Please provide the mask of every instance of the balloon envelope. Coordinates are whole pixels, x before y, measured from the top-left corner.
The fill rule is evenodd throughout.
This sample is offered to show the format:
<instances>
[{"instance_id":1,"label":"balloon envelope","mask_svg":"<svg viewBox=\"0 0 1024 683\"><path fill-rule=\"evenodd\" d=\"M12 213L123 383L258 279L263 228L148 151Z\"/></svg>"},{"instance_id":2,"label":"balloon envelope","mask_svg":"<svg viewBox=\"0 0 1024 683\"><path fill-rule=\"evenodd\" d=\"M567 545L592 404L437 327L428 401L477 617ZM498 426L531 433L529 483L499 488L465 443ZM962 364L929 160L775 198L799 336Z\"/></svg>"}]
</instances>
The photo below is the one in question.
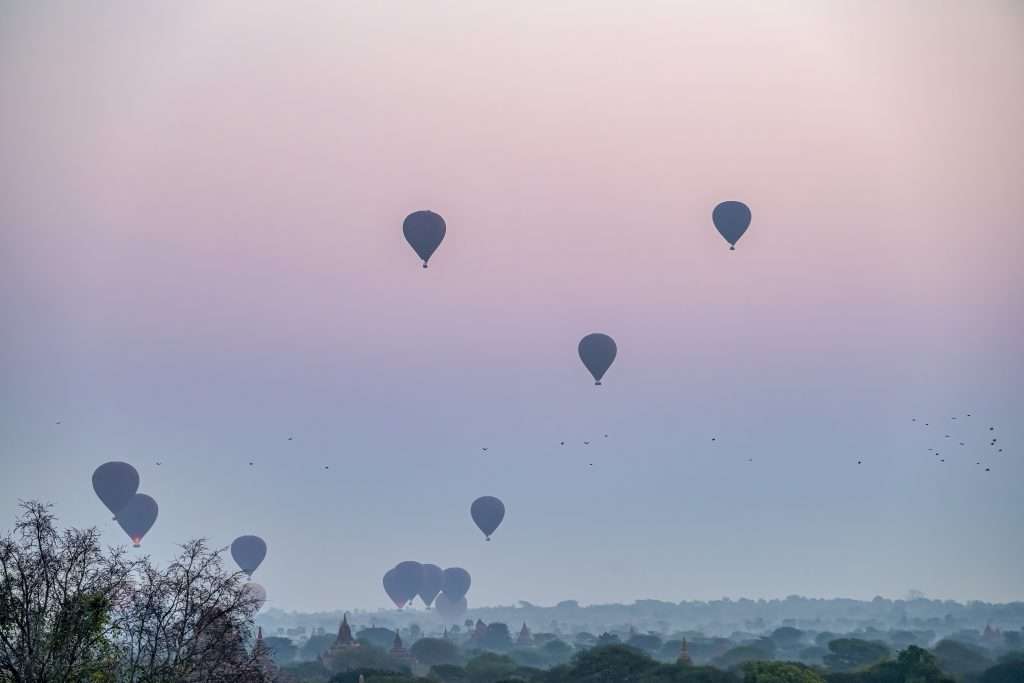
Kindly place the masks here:
<instances>
[{"instance_id":1,"label":"balloon envelope","mask_svg":"<svg viewBox=\"0 0 1024 683\"><path fill-rule=\"evenodd\" d=\"M467 610L468 606L467 600L464 596L456 600L442 592L437 597L435 603L435 610L445 621L451 623L460 620Z\"/></svg>"},{"instance_id":2,"label":"balloon envelope","mask_svg":"<svg viewBox=\"0 0 1024 683\"><path fill-rule=\"evenodd\" d=\"M158 505L153 498L145 494L138 493L133 496L117 515L117 522L132 541L135 547L139 547L144 536L152 527L158 517Z\"/></svg>"},{"instance_id":3,"label":"balloon envelope","mask_svg":"<svg viewBox=\"0 0 1024 683\"><path fill-rule=\"evenodd\" d=\"M244 535L235 539L231 545L231 555L242 571L251 576L260 565L266 556L267 546L263 539L254 535Z\"/></svg>"},{"instance_id":4,"label":"balloon envelope","mask_svg":"<svg viewBox=\"0 0 1024 683\"><path fill-rule=\"evenodd\" d=\"M465 569L458 567L446 568L443 573L444 580L442 592L448 599L456 601L465 596L471 585L471 576Z\"/></svg>"},{"instance_id":5,"label":"balloon envelope","mask_svg":"<svg viewBox=\"0 0 1024 683\"><path fill-rule=\"evenodd\" d=\"M717 205L713 211L712 217L714 225L722 236L731 246L731 250L735 248L735 244L743 236L750 224L752 215L750 209L744 203L737 201L726 201Z\"/></svg>"},{"instance_id":6,"label":"balloon envelope","mask_svg":"<svg viewBox=\"0 0 1024 683\"><path fill-rule=\"evenodd\" d=\"M490 537L502 522L505 514L505 505L498 499L491 496L484 496L475 500L471 506L471 517L480 530L484 533L487 540L490 540Z\"/></svg>"},{"instance_id":7,"label":"balloon envelope","mask_svg":"<svg viewBox=\"0 0 1024 683\"><path fill-rule=\"evenodd\" d=\"M244 593L243 597L253 605L253 613L259 612L265 604L267 596L266 591L259 583L249 582L243 586Z\"/></svg>"},{"instance_id":8,"label":"balloon envelope","mask_svg":"<svg viewBox=\"0 0 1024 683\"><path fill-rule=\"evenodd\" d=\"M443 570L436 565L430 564L423 564L422 569L420 588L418 592L421 599L428 608L429 608L437 596L443 588L444 578Z\"/></svg>"},{"instance_id":9,"label":"balloon envelope","mask_svg":"<svg viewBox=\"0 0 1024 683\"><path fill-rule=\"evenodd\" d=\"M405 561L400 563L394 568L396 579L401 596L404 598L403 603L407 603L413 599L418 594L422 581L423 569L423 565L418 562L412 561Z\"/></svg>"},{"instance_id":10,"label":"balloon envelope","mask_svg":"<svg viewBox=\"0 0 1024 683\"><path fill-rule=\"evenodd\" d=\"M401 609L408 601L408 598L403 598L403 594L400 589L395 569L390 569L383 577L382 583L385 591L389 598L393 601L397 608Z\"/></svg>"},{"instance_id":11,"label":"balloon envelope","mask_svg":"<svg viewBox=\"0 0 1024 683\"><path fill-rule=\"evenodd\" d=\"M446 233L446 225L444 219L439 215L430 211L418 211L407 216L403 223L403 232L407 241L423 262L423 267L427 268L427 263L434 252L441 243Z\"/></svg>"},{"instance_id":12,"label":"balloon envelope","mask_svg":"<svg viewBox=\"0 0 1024 683\"><path fill-rule=\"evenodd\" d=\"M602 333L591 333L582 338L578 346L578 354L583 363L594 379L596 385L601 385L601 379L612 364L617 354L617 345L611 337Z\"/></svg>"},{"instance_id":13,"label":"balloon envelope","mask_svg":"<svg viewBox=\"0 0 1024 683\"><path fill-rule=\"evenodd\" d=\"M134 467L127 463L114 461L105 463L97 468L92 475L92 482L94 490L99 498L115 517L127 504L132 497L137 493L140 482L139 474Z\"/></svg>"}]
</instances>

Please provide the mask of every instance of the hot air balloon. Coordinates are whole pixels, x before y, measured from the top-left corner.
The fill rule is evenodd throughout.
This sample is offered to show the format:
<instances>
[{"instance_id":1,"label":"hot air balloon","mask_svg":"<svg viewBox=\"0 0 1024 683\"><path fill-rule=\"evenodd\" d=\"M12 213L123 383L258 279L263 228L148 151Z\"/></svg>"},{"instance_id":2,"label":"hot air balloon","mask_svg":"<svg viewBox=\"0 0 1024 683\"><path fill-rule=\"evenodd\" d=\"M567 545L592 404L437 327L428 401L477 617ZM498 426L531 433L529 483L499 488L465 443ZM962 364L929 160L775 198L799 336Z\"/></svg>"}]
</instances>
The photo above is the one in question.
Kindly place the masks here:
<instances>
[{"instance_id":1,"label":"hot air balloon","mask_svg":"<svg viewBox=\"0 0 1024 683\"><path fill-rule=\"evenodd\" d=\"M470 512L473 520L480 530L485 534L486 540L490 541L490 537L502 522L505 514L505 505L498 499L491 496L484 496L477 499L472 503Z\"/></svg>"},{"instance_id":2,"label":"hot air balloon","mask_svg":"<svg viewBox=\"0 0 1024 683\"><path fill-rule=\"evenodd\" d=\"M446 225L444 219L439 215L430 211L417 211L407 216L403 223L403 232L406 239L423 262L423 268L427 268L427 263L446 235Z\"/></svg>"},{"instance_id":3,"label":"hot air balloon","mask_svg":"<svg viewBox=\"0 0 1024 683\"><path fill-rule=\"evenodd\" d=\"M385 591L388 596L394 603L399 610L409 601L400 590L398 579L394 568L385 573L382 583Z\"/></svg>"},{"instance_id":4,"label":"hot air balloon","mask_svg":"<svg viewBox=\"0 0 1024 683\"><path fill-rule=\"evenodd\" d=\"M418 594L422 581L423 569L423 565L418 562L412 561L403 561L394 567L397 582L405 603L409 602Z\"/></svg>"},{"instance_id":5,"label":"hot air balloon","mask_svg":"<svg viewBox=\"0 0 1024 683\"><path fill-rule=\"evenodd\" d=\"M251 577L254 572L260 565L266 556L267 546L263 539L254 535L244 535L237 538L232 542L230 550L233 558L241 570Z\"/></svg>"},{"instance_id":6,"label":"hot air balloon","mask_svg":"<svg viewBox=\"0 0 1024 683\"><path fill-rule=\"evenodd\" d=\"M736 242L741 238L748 228L751 221L751 211L744 203L737 201L726 201L717 205L714 209L712 215L713 222L717 230L730 245L730 250L734 250Z\"/></svg>"},{"instance_id":7,"label":"hot air balloon","mask_svg":"<svg viewBox=\"0 0 1024 683\"><path fill-rule=\"evenodd\" d=\"M243 585L243 598L253 606L253 614L260 611L265 604L267 596L266 591L259 583L249 582Z\"/></svg>"},{"instance_id":8,"label":"hot air balloon","mask_svg":"<svg viewBox=\"0 0 1024 683\"><path fill-rule=\"evenodd\" d=\"M420 587L418 593L425 606L429 609L434 600L443 588L444 578L443 570L436 565L430 564L423 564L422 570Z\"/></svg>"},{"instance_id":9,"label":"hot air balloon","mask_svg":"<svg viewBox=\"0 0 1024 683\"><path fill-rule=\"evenodd\" d=\"M140 480L137 470L128 463L120 462L107 462L97 468L92 475L92 482L94 490L101 501L111 512L116 520L118 514L138 491Z\"/></svg>"},{"instance_id":10,"label":"hot air balloon","mask_svg":"<svg viewBox=\"0 0 1024 683\"><path fill-rule=\"evenodd\" d=\"M158 505L153 498L145 494L136 493L128 502L117 515L116 519L118 523L132 541L134 547L140 547L142 539L156 521L158 514Z\"/></svg>"},{"instance_id":11,"label":"hot air balloon","mask_svg":"<svg viewBox=\"0 0 1024 683\"><path fill-rule=\"evenodd\" d=\"M436 612L448 623L453 623L459 621L466 612L468 607L467 599L464 596L455 600L442 592L437 597L435 603Z\"/></svg>"},{"instance_id":12,"label":"hot air balloon","mask_svg":"<svg viewBox=\"0 0 1024 683\"><path fill-rule=\"evenodd\" d=\"M617 354L617 345L610 336L600 333L592 333L583 337L578 346L578 351L580 358L587 369L592 375L595 381L595 385L601 385L601 379L612 364Z\"/></svg>"},{"instance_id":13,"label":"hot air balloon","mask_svg":"<svg viewBox=\"0 0 1024 683\"><path fill-rule=\"evenodd\" d=\"M471 585L471 576L465 569L457 567L444 569L443 576L444 577L442 592L450 601L457 601L465 596Z\"/></svg>"}]
</instances>

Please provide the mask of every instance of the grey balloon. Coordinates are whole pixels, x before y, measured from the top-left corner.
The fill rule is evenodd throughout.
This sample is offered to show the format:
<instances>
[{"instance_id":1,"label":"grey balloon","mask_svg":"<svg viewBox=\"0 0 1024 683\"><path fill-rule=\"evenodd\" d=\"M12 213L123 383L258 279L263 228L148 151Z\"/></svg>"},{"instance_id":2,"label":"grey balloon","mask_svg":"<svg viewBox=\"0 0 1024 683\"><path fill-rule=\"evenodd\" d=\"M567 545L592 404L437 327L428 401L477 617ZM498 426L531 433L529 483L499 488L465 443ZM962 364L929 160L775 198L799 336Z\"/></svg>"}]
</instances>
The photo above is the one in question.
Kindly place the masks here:
<instances>
[{"instance_id":1,"label":"grey balloon","mask_svg":"<svg viewBox=\"0 0 1024 683\"><path fill-rule=\"evenodd\" d=\"M421 582L418 593L425 606L429 608L443 588L444 580L443 570L439 566L431 564L422 564Z\"/></svg>"},{"instance_id":2,"label":"grey balloon","mask_svg":"<svg viewBox=\"0 0 1024 683\"><path fill-rule=\"evenodd\" d=\"M419 562L411 561L405 561L398 564L394 569L400 595L404 599L404 603L411 601L418 593L421 585L423 572L423 566Z\"/></svg>"},{"instance_id":3,"label":"grey balloon","mask_svg":"<svg viewBox=\"0 0 1024 683\"><path fill-rule=\"evenodd\" d=\"M435 603L435 610L446 622L451 623L458 622L466 612L468 607L468 603L466 597L454 599L442 592L437 597Z\"/></svg>"},{"instance_id":4,"label":"grey balloon","mask_svg":"<svg viewBox=\"0 0 1024 683\"><path fill-rule=\"evenodd\" d=\"M117 522L132 541L134 547L140 547L142 539L152 527L158 516L158 505L153 498L145 494L136 493L128 502L117 515Z\"/></svg>"},{"instance_id":5,"label":"grey balloon","mask_svg":"<svg viewBox=\"0 0 1024 683\"><path fill-rule=\"evenodd\" d=\"M404 597L404 594L400 587L396 571L394 568L384 574L382 581L385 592L394 603L399 610L408 602L409 598Z\"/></svg>"},{"instance_id":6,"label":"grey balloon","mask_svg":"<svg viewBox=\"0 0 1024 683\"><path fill-rule=\"evenodd\" d=\"M446 568L443 573L444 577L442 592L450 600L457 601L465 596L470 588L471 584L471 577L468 571L459 567Z\"/></svg>"},{"instance_id":7,"label":"grey balloon","mask_svg":"<svg viewBox=\"0 0 1024 683\"><path fill-rule=\"evenodd\" d=\"M243 585L244 597L253 606L253 613L259 612L266 603L267 595L266 590L259 583L250 582Z\"/></svg>"},{"instance_id":8,"label":"grey balloon","mask_svg":"<svg viewBox=\"0 0 1024 683\"><path fill-rule=\"evenodd\" d=\"M501 523L505 515L505 506L498 498L491 496L484 496L475 500L471 505L471 517L480 530L484 533L486 540L490 540L491 536Z\"/></svg>"},{"instance_id":9,"label":"grey balloon","mask_svg":"<svg viewBox=\"0 0 1024 683\"><path fill-rule=\"evenodd\" d=\"M94 472L92 476L92 484L95 492L102 502L112 513L115 520L118 514L138 491L140 480L137 470L129 464L124 462L115 461L102 464Z\"/></svg>"},{"instance_id":10,"label":"grey balloon","mask_svg":"<svg viewBox=\"0 0 1024 683\"><path fill-rule=\"evenodd\" d=\"M427 267L428 261L444 239L446 232L446 224L443 218L439 215L430 211L417 211L407 216L403 223L403 232L407 241L423 262L423 268Z\"/></svg>"},{"instance_id":11,"label":"grey balloon","mask_svg":"<svg viewBox=\"0 0 1024 683\"><path fill-rule=\"evenodd\" d=\"M581 360L594 379L596 385L600 386L602 378L614 361L617 355L617 346L615 342L609 335L601 333L591 333L582 338L578 346L578 353Z\"/></svg>"},{"instance_id":12,"label":"grey balloon","mask_svg":"<svg viewBox=\"0 0 1024 683\"><path fill-rule=\"evenodd\" d=\"M251 577L253 573L260 565L265 558L267 551L267 545L263 539L255 535L244 535L237 538L232 542L230 550L233 558L243 572Z\"/></svg>"},{"instance_id":13,"label":"grey balloon","mask_svg":"<svg viewBox=\"0 0 1024 683\"><path fill-rule=\"evenodd\" d=\"M750 224L752 215L748 205L738 201L726 201L718 204L714 209L712 215L713 222L717 230L730 245L730 250L735 250L735 245L747 230Z\"/></svg>"}]
</instances>

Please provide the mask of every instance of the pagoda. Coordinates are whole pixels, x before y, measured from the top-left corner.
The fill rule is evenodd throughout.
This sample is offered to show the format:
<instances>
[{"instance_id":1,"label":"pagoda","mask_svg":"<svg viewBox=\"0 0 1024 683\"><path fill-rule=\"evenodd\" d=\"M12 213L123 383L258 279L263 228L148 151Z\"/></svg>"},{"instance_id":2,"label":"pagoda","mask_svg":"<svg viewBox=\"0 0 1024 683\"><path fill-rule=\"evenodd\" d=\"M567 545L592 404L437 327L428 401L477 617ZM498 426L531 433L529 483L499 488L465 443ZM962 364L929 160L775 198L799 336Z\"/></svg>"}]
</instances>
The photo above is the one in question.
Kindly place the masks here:
<instances>
[{"instance_id":1,"label":"pagoda","mask_svg":"<svg viewBox=\"0 0 1024 683\"><path fill-rule=\"evenodd\" d=\"M688 644L686 638L683 638L681 644L679 654L677 658L677 661L680 665L689 666L693 664L693 662L688 651Z\"/></svg>"},{"instance_id":2,"label":"pagoda","mask_svg":"<svg viewBox=\"0 0 1024 683\"><path fill-rule=\"evenodd\" d=\"M320 659L326 668L331 668L327 665L339 654L342 654L352 649L360 647L360 644L354 638L350 627L347 621L347 612L339 626L338 635L334 643L324 652L320 655Z\"/></svg>"},{"instance_id":3,"label":"pagoda","mask_svg":"<svg viewBox=\"0 0 1024 683\"><path fill-rule=\"evenodd\" d=\"M532 636L527 626L524 621L516 641L516 645L524 647L529 647L532 643Z\"/></svg>"},{"instance_id":4,"label":"pagoda","mask_svg":"<svg viewBox=\"0 0 1024 683\"><path fill-rule=\"evenodd\" d=\"M390 656L399 663L407 666L415 673L420 669L418 662L415 658L405 647L399 633L399 629L396 628L395 635L392 646L389 652Z\"/></svg>"},{"instance_id":5,"label":"pagoda","mask_svg":"<svg viewBox=\"0 0 1024 683\"><path fill-rule=\"evenodd\" d=\"M257 666L264 676L272 680L276 678L278 673L278 667L272 658L270 648L266 645L264 641L261 627L259 627L253 652L253 658Z\"/></svg>"},{"instance_id":6,"label":"pagoda","mask_svg":"<svg viewBox=\"0 0 1024 683\"><path fill-rule=\"evenodd\" d=\"M475 625L475 629L473 633L471 639L473 641L480 641L485 637L487 629L486 624L482 620L478 619Z\"/></svg>"}]
</instances>

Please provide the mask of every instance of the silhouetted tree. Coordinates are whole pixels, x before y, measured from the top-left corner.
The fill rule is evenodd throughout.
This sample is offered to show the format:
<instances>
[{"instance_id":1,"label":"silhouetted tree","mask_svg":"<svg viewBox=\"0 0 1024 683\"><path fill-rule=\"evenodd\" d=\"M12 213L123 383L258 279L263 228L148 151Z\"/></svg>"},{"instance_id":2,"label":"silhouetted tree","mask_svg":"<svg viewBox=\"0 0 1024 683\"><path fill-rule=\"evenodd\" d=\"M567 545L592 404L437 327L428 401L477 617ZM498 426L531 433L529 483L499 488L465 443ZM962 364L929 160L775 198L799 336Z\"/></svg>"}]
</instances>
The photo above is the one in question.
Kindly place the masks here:
<instances>
[{"instance_id":1,"label":"silhouetted tree","mask_svg":"<svg viewBox=\"0 0 1024 683\"><path fill-rule=\"evenodd\" d=\"M435 638L423 638L414 642L410 649L410 653L423 664L429 666L444 664L455 664L460 660L458 649L455 644L448 640Z\"/></svg>"},{"instance_id":2,"label":"silhouetted tree","mask_svg":"<svg viewBox=\"0 0 1024 683\"><path fill-rule=\"evenodd\" d=\"M662 644L662 639L656 635L646 634L636 634L629 638L626 644L631 647L634 647L650 654L656 653L660 648Z\"/></svg>"},{"instance_id":3,"label":"silhouetted tree","mask_svg":"<svg viewBox=\"0 0 1024 683\"><path fill-rule=\"evenodd\" d=\"M305 660L314 660L318 658L332 646L336 639L336 635L324 634L318 634L310 637L301 647L299 651L300 657Z\"/></svg>"},{"instance_id":4,"label":"silhouetted tree","mask_svg":"<svg viewBox=\"0 0 1024 683\"><path fill-rule=\"evenodd\" d=\"M939 666L945 672L956 675L979 673L990 667L993 662L985 655L981 649L955 640L945 639L936 644L933 650Z\"/></svg>"},{"instance_id":5,"label":"silhouetted tree","mask_svg":"<svg viewBox=\"0 0 1024 683\"><path fill-rule=\"evenodd\" d=\"M983 672L978 679L979 683L1021 683L1024 679L1024 659L1013 660L1005 661L990 668Z\"/></svg>"},{"instance_id":6,"label":"silhouetted tree","mask_svg":"<svg viewBox=\"0 0 1024 683\"><path fill-rule=\"evenodd\" d=\"M549 673L549 680L557 683L583 680L597 682L636 681L640 675L658 668L659 664L649 656L634 648L621 645L610 645L597 647L578 653L568 665L554 668Z\"/></svg>"},{"instance_id":7,"label":"silhouetted tree","mask_svg":"<svg viewBox=\"0 0 1024 683\"><path fill-rule=\"evenodd\" d=\"M105 555L97 529L57 531L49 506L35 502L21 504L22 514L16 523L13 532L0 540L0 680L23 682L101 679L112 674L116 667L114 644L120 624L113 621L114 607L129 595L133 566L119 550Z\"/></svg>"},{"instance_id":8,"label":"silhouetted tree","mask_svg":"<svg viewBox=\"0 0 1024 683\"><path fill-rule=\"evenodd\" d=\"M558 664L566 661L573 655L574 649L562 640L552 640L544 644L541 650L545 657L550 664Z\"/></svg>"},{"instance_id":9,"label":"silhouetted tree","mask_svg":"<svg viewBox=\"0 0 1024 683\"><path fill-rule=\"evenodd\" d=\"M465 671L471 683L495 683L509 676L517 669L517 665L510 657L493 653L483 653L466 662Z\"/></svg>"},{"instance_id":10,"label":"silhouetted tree","mask_svg":"<svg viewBox=\"0 0 1024 683\"><path fill-rule=\"evenodd\" d=\"M465 683L469 681L469 676L464 668L458 666L457 665L437 665L430 668L430 677L442 681L442 683Z\"/></svg>"},{"instance_id":11,"label":"silhouetted tree","mask_svg":"<svg viewBox=\"0 0 1024 683\"><path fill-rule=\"evenodd\" d=\"M127 562L121 549L102 550L96 529L58 532L48 506L27 502L12 534L0 540L0 675L16 683L48 683L52 681L108 681L120 683L206 683L256 683L267 678L253 653L244 647L251 635L255 598L245 589L242 574L225 572L220 551L211 551L201 539L184 544L178 557L162 570L145 558Z\"/></svg>"},{"instance_id":12,"label":"silhouetted tree","mask_svg":"<svg viewBox=\"0 0 1024 683\"><path fill-rule=\"evenodd\" d=\"M480 647L492 650L502 651L506 651L511 648L512 642L508 626L503 623L496 622L487 625L486 629L479 643Z\"/></svg>"},{"instance_id":13,"label":"silhouetted tree","mask_svg":"<svg viewBox=\"0 0 1024 683\"><path fill-rule=\"evenodd\" d=\"M135 564L129 599L116 604L114 622L118 624L115 642L120 653L117 680L129 683L145 683L191 681L226 683L253 683L267 679L253 653L245 649L252 636L252 618L258 607L256 600L245 588L244 575L240 572L229 573L224 569L222 552L209 549L203 540L195 540L181 546L181 553L165 568L161 569L144 560Z\"/></svg>"},{"instance_id":14,"label":"silhouetted tree","mask_svg":"<svg viewBox=\"0 0 1024 683\"><path fill-rule=\"evenodd\" d=\"M276 636L264 637L264 642L270 653L273 660L279 664L284 664L292 662L295 658L298 652L298 648L290 638Z\"/></svg>"},{"instance_id":15,"label":"silhouetted tree","mask_svg":"<svg viewBox=\"0 0 1024 683\"><path fill-rule=\"evenodd\" d=\"M391 648L394 641L395 631L389 629L378 627L372 627L359 630L355 635L358 641L386 650Z\"/></svg>"},{"instance_id":16,"label":"silhouetted tree","mask_svg":"<svg viewBox=\"0 0 1024 683\"><path fill-rule=\"evenodd\" d=\"M750 662L743 666L744 683L824 683L824 679L816 671L804 665L790 662Z\"/></svg>"},{"instance_id":17,"label":"silhouetted tree","mask_svg":"<svg viewBox=\"0 0 1024 683\"><path fill-rule=\"evenodd\" d=\"M732 648L720 656L715 658L712 662L714 666L724 669L736 669L749 662L751 662L769 659L771 655L762 648L752 644L738 646Z\"/></svg>"},{"instance_id":18,"label":"silhouetted tree","mask_svg":"<svg viewBox=\"0 0 1024 683\"><path fill-rule=\"evenodd\" d=\"M783 626L775 630L770 637L780 649L791 649L797 647L800 643L804 635L803 631L789 626Z\"/></svg>"},{"instance_id":19,"label":"silhouetted tree","mask_svg":"<svg viewBox=\"0 0 1024 683\"><path fill-rule=\"evenodd\" d=\"M864 668L886 659L890 653L888 647L881 643L852 638L839 638L828 643L829 653L823 659L826 666L835 671L852 671L860 668Z\"/></svg>"}]
</instances>

